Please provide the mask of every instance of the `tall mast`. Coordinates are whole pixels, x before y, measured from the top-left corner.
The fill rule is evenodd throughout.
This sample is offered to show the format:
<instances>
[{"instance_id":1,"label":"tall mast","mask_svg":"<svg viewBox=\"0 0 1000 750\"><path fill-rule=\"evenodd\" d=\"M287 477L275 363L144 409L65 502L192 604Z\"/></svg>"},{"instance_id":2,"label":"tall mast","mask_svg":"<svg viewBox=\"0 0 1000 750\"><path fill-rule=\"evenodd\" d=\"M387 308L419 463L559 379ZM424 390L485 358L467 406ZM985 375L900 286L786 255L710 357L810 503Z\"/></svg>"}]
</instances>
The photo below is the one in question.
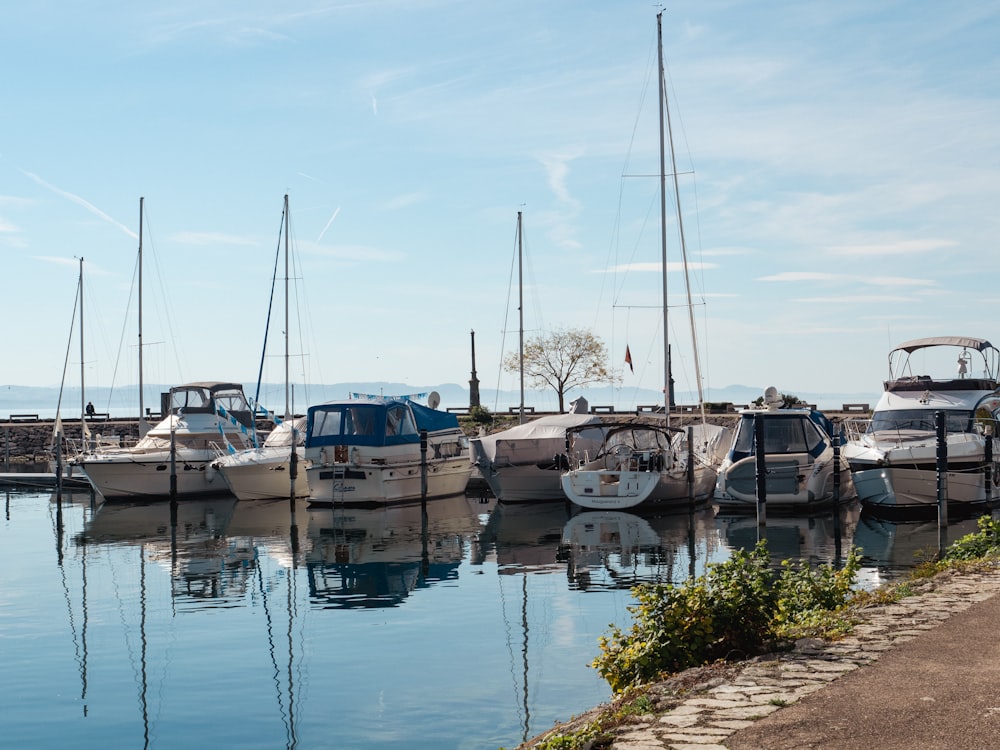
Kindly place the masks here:
<instances>
[{"instance_id":1,"label":"tall mast","mask_svg":"<svg viewBox=\"0 0 1000 750\"><path fill-rule=\"evenodd\" d=\"M662 59L662 41L661 12L658 16L658 31L660 42L661 135L661 209L665 212L665 200L663 196L663 170L664 166L663 155L663 122L665 113L667 137L670 146L671 168L674 190L676 213L684 276L696 380L699 406L703 423L705 419L704 398L700 367L699 351L697 342L687 260L686 245L679 189L679 180L672 134L672 129L666 89ZM664 282L664 334L666 342L666 261L665 218L663 222ZM667 387L668 391L667 404L669 413L670 368L668 352Z\"/></svg>"},{"instance_id":2,"label":"tall mast","mask_svg":"<svg viewBox=\"0 0 1000 750\"><path fill-rule=\"evenodd\" d=\"M85 383L84 336L84 301L83 278L83 266L84 258L80 256L79 263L79 296L80 316L79 320L80 358L81 410L81 422L83 426L82 435L86 433Z\"/></svg>"},{"instance_id":3,"label":"tall mast","mask_svg":"<svg viewBox=\"0 0 1000 750\"><path fill-rule=\"evenodd\" d=\"M665 110L666 98L664 74L662 32L662 11L657 16L658 48L659 127L660 179L662 294L664 370L664 412L666 425L670 426L671 390L671 361L669 345L668 320L667 252L666 227L666 191L665 144Z\"/></svg>"},{"instance_id":4,"label":"tall mast","mask_svg":"<svg viewBox=\"0 0 1000 750\"><path fill-rule=\"evenodd\" d=\"M290 220L288 194L284 195L285 229L285 269L284 290L285 322L285 352L284 357L285 373L285 420L290 419L291 415L289 395L289 298L288 290L289 286L289 228Z\"/></svg>"},{"instance_id":5,"label":"tall mast","mask_svg":"<svg viewBox=\"0 0 1000 750\"><path fill-rule=\"evenodd\" d=\"M138 257L138 377L139 391L139 415L140 425L145 418L144 403L143 362L143 344L142 337L143 333L142 276L142 250L143 228L143 212L144 198L140 196L139 236Z\"/></svg>"},{"instance_id":6,"label":"tall mast","mask_svg":"<svg viewBox=\"0 0 1000 750\"><path fill-rule=\"evenodd\" d=\"M524 424L524 343L523 336L524 332L523 291L523 274L522 261L523 243L522 220L522 212L518 210L517 217L518 266L519 288L519 368L520 390L519 424Z\"/></svg>"}]
</instances>

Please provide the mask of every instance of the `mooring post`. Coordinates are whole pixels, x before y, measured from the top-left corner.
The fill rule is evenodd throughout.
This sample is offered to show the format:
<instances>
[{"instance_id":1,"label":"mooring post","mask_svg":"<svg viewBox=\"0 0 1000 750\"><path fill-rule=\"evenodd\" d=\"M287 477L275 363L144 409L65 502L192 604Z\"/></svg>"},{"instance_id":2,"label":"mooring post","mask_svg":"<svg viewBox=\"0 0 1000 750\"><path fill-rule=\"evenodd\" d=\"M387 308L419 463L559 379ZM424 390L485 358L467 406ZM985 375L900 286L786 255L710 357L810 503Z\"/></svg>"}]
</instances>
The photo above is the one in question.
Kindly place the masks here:
<instances>
[{"instance_id":1,"label":"mooring post","mask_svg":"<svg viewBox=\"0 0 1000 750\"><path fill-rule=\"evenodd\" d=\"M993 475L992 467L993 463L993 429L992 425L986 425L983 430L985 439L984 448L984 481L985 501L988 508L992 508L992 497Z\"/></svg>"},{"instance_id":2,"label":"mooring post","mask_svg":"<svg viewBox=\"0 0 1000 750\"><path fill-rule=\"evenodd\" d=\"M766 528L766 466L764 444L764 420L757 416L754 421L755 464L756 478L758 535L760 539L762 529Z\"/></svg>"},{"instance_id":3,"label":"mooring post","mask_svg":"<svg viewBox=\"0 0 1000 750\"><path fill-rule=\"evenodd\" d=\"M835 555L835 562L839 564L842 554L842 550L840 508L840 487L841 483L840 472L840 439L839 435L832 435L833 461L833 520Z\"/></svg>"},{"instance_id":4,"label":"mooring post","mask_svg":"<svg viewBox=\"0 0 1000 750\"><path fill-rule=\"evenodd\" d=\"M938 538L939 556L943 557L947 543L948 511L948 499L947 474L948 464L947 441L947 424L945 411L935 411L936 442L937 503L938 509Z\"/></svg>"},{"instance_id":5,"label":"mooring post","mask_svg":"<svg viewBox=\"0 0 1000 750\"><path fill-rule=\"evenodd\" d=\"M427 493L427 452L428 446L427 442L428 436L427 430L421 430L419 434L420 442L421 487L421 500L426 499Z\"/></svg>"},{"instance_id":6,"label":"mooring post","mask_svg":"<svg viewBox=\"0 0 1000 750\"><path fill-rule=\"evenodd\" d=\"M693 426L688 424L687 433L687 444L688 448L687 459L687 482L688 488L689 510L693 511L695 503L694 489L695 485L694 455L693 436Z\"/></svg>"}]
</instances>

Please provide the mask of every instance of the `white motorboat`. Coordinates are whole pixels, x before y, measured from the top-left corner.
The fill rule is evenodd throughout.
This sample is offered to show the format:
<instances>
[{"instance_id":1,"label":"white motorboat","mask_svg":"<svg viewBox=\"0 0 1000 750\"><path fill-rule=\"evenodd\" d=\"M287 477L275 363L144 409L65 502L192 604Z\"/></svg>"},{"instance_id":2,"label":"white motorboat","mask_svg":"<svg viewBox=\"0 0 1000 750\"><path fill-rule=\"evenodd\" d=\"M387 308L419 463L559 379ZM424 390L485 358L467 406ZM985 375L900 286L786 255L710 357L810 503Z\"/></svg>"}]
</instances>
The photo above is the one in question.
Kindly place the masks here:
<instances>
[{"instance_id":1,"label":"white motorboat","mask_svg":"<svg viewBox=\"0 0 1000 750\"><path fill-rule=\"evenodd\" d=\"M561 500L565 498L560 479L562 472L566 469L565 454L567 428L577 429L576 438L578 449L596 451L603 440L604 434L599 428L602 420L599 416L587 413L587 401L580 398L573 402L570 413L544 416L493 434L470 439L470 458L495 497L502 502L528 502Z\"/></svg>"},{"instance_id":2,"label":"white motorboat","mask_svg":"<svg viewBox=\"0 0 1000 750\"><path fill-rule=\"evenodd\" d=\"M884 390L869 420L848 420L845 424L848 440L843 449L861 502L877 510L933 509L938 503L939 481L937 466L939 456L946 459L947 471L940 477L948 503L965 508L986 505L998 496L1000 446L997 421L1000 411L1000 382L997 377L1000 351L984 338L949 336L916 339L899 345L889 353L889 379L884 382ZM937 413L942 415L943 435L938 434ZM985 469L990 469L991 478L987 484ZM992 452L992 462L986 462L988 450Z\"/></svg>"},{"instance_id":3,"label":"white motorboat","mask_svg":"<svg viewBox=\"0 0 1000 750\"><path fill-rule=\"evenodd\" d=\"M703 502L711 497L716 479L715 445L729 433L724 428L713 425L698 425L693 428L697 450L688 450L688 432L680 427L669 427L660 422L636 421L608 422L601 425L605 437L597 451L577 450L575 444L576 429L567 430L569 442L569 468L561 476L561 484L566 497L579 506L590 509L625 510L646 503L668 503L677 505Z\"/></svg>"},{"instance_id":4,"label":"white motorboat","mask_svg":"<svg viewBox=\"0 0 1000 750\"><path fill-rule=\"evenodd\" d=\"M304 498L309 494L304 453L306 417L298 417L291 420L278 422L260 447L224 454L212 463L212 467L221 474L230 492L241 500L254 500L295 497ZM292 459L296 461L296 476L293 483L291 476Z\"/></svg>"},{"instance_id":5,"label":"white motorboat","mask_svg":"<svg viewBox=\"0 0 1000 750\"><path fill-rule=\"evenodd\" d=\"M472 470L468 441L454 414L439 411L406 398L380 397L337 401L310 407L308 411L305 453L310 502L314 504L379 504L409 501L464 493ZM437 393L431 393L427 401L435 406L438 402Z\"/></svg>"},{"instance_id":6,"label":"white motorboat","mask_svg":"<svg viewBox=\"0 0 1000 750\"><path fill-rule=\"evenodd\" d=\"M721 506L755 508L758 501L758 458L764 462L764 497L768 506L800 509L855 499L856 495L848 462L834 447L835 427L821 412L808 408L780 408L781 399L772 387L765 392L764 403L760 408L742 410L729 452L719 468L714 501ZM759 429L762 438L759 444L756 436Z\"/></svg>"},{"instance_id":7,"label":"white motorboat","mask_svg":"<svg viewBox=\"0 0 1000 750\"><path fill-rule=\"evenodd\" d=\"M228 492L226 484L210 466L221 452L246 449L252 446L252 415L241 384L211 381L190 383L170 389L169 414L133 446L108 445L104 440L97 439L69 462L81 468L96 491L106 498L150 498L193 497Z\"/></svg>"}]
</instances>

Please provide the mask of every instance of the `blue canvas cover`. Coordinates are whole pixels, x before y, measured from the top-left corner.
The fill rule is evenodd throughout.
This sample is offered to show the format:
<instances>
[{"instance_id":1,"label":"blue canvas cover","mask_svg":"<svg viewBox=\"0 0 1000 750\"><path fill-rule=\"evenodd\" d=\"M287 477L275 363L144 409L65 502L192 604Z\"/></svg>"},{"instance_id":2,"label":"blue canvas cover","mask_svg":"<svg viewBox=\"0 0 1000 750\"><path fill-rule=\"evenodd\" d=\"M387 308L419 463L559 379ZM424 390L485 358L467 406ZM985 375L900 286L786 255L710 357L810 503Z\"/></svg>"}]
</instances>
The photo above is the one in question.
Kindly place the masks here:
<instances>
[{"instance_id":1,"label":"blue canvas cover","mask_svg":"<svg viewBox=\"0 0 1000 750\"><path fill-rule=\"evenodd\" d=\"M313 406L308 409L306 441L305 448L344 445L384 446L419 443L419 434L423 429L430 433L459 428L457 417L453 414L437 411L412 401L400 399L372 399L339 401Z\"/></svg>"}]
</instances>

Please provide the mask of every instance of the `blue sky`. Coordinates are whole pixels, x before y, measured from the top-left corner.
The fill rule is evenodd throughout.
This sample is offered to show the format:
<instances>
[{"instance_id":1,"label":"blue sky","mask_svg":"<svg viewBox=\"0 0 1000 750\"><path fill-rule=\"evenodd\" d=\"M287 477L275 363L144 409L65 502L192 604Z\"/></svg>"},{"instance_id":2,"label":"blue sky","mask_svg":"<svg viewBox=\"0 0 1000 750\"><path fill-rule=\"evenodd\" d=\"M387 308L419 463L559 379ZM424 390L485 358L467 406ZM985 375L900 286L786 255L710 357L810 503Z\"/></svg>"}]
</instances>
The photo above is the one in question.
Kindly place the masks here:
<instances>
[{"instance_id":1,"label":"blue sky","mask_svg":"<svg viewBox=\"0 0 1000 750\"><path fill-rule=\"evenodd\" d=\"M490 3L431 0L344 2L175 2L160 7L121 2L62 3L41 1L7 7L0 34L5 112L0 121L0 241L8 322L0 383L57 386L67 353L80 255L85 258L85 371L88 384L136 383L133 282L140 196L146 197L144 337L147 383L213 379L256 380L284 194L290 195L297 295L292 326L293 378L316 382L387 381L422 386L469 380L472 329L481 387L517 388L515 376L499 371L502 354L517 348L515 215L523 210L526 337L573 326L593 330L607 345L611 367L621 370L627 343L636 369L623 375L622 405L633 388L659 388L662 370L657 185L656 6L643 2L563 1ZM699 353L706 385L774 385L784 392L880 392L890 346L920 336L955 334L998 339L997 239L1000 198L1000 2L674 2L664 7L664 44ZM673 211L669 246L670 330L678 389L694 388L693 357ZM68 361L72 380L81 360L71 344ZM275 346L268 379L282 379Z\"/></svg>"}]
</instances>

